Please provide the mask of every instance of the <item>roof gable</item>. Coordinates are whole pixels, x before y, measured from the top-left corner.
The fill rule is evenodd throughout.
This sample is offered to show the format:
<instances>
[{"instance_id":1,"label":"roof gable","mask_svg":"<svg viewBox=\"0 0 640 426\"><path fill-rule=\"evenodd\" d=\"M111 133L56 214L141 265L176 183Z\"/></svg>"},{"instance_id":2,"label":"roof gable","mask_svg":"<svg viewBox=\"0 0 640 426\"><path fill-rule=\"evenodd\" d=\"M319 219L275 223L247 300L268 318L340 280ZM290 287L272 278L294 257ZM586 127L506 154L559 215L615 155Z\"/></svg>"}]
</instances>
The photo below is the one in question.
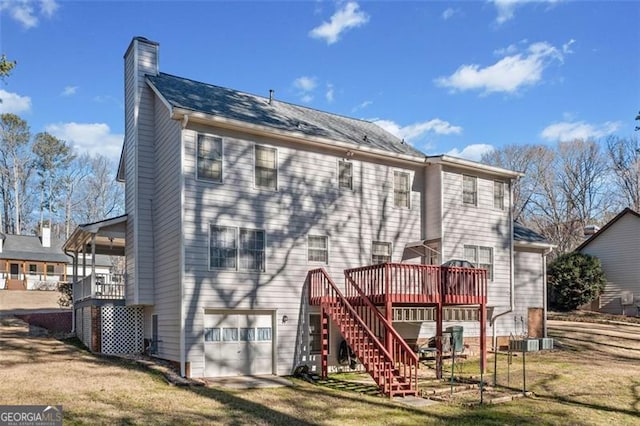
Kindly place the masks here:
<instances>
[{"instance_id":1,"label":"roof gable","mask_svg":"<svg viewBox=\"0 0 640 426\"><path fill-rule=\"evenodd\" d=\"M276 100L271 102L266 98L222 87L199 82L163 73L154 76L148 75L147 79L161 97L172 107L180 108L223 118L303 135L324 138L340 142L351 144L355 147L363 147L381 150L395 154L401 154L425 158L424 154L386 131L372 122L346 117Z\"/></svg>"},{"instance_id":2,"label":"roof gable","mask_svg":"<svg viewBox=\"0 0 640 426\"><path fill-rule=\"evenodd\" d=\"M41 240L38 236L18 235L6 235L3 245L3 249L0 254L0 258L4 259L21 260L29 260L33 261L50 262L67 263L70 259L62 252L62 241L52 238L51 241L51 247L42 247Z\"/></svg>"},{"instance_id":3,"label":"roof gable","mask_svg":"<svg viewBox=\"0 0 640 426\"><path fill-rule=\"evenodd\" d=\"M627 207L612 219L599 230L577 247L574 251L580 251L592 242L603 234L613 225L626 215L629 214L634 216L640 218L640 213L637 212ZM640 237L640 231L639 234Z\"/></svg>"}]
</instances>

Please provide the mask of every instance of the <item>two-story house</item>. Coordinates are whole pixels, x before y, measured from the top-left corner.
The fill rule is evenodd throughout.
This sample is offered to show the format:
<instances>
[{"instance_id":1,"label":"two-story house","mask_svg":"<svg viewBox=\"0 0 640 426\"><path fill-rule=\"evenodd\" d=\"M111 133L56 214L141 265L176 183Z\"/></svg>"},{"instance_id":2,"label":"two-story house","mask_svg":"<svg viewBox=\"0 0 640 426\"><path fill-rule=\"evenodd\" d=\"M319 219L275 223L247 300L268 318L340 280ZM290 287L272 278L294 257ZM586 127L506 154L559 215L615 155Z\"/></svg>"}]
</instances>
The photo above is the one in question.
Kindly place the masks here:
<instances>
[{"instance_id":1,"label":"two-story house","mask_svg":"<svg viewBox=\"0 0 640 426\"><path fill-rule=\"evenodd\" d=\"M76 258L75 272L84 289L75 305L76 331L94 351L146 351L177 364L183 376L198 377L265 374L288 375L301 363L324 371L336 365L339 343L345 338L380 385L410 394L398 372L381 372L377 361L408 365L409 376L413 375L415 354L407 352L406 339L423 339L442 334L444 325L463 325L465 339L486 353L486 342L514 333L514 316L527 327L530 309L544 312L544 252L550 247L540 237L525 232L515 236L511 210L511 186L519 173L447 156L427 156L370 122L315 110L277 100L272 94L262 97L159 72L157 43L136 36L125 53L125 139L117 176L125 185L126 216L79 227L64 248ZM97 296L91 266L79 277L82 254L117 253L127 258L123 293L117 297ZM440 268L440 263L453 259L467 260L477 268Z\"/></svg>"}]
</instances>

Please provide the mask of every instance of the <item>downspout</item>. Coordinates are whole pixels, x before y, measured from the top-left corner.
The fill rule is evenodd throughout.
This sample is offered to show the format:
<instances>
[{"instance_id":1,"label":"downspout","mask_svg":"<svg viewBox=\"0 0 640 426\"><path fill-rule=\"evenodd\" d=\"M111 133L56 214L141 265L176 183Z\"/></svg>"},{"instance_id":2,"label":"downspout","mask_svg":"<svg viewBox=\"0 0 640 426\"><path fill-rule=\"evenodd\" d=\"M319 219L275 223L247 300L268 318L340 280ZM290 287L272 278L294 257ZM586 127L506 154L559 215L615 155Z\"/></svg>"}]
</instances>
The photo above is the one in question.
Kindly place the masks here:
<instances>
[{"instance_id":1,"label":"downspout","mask_svg":"<svg viewBox=\"0 0 640 426\"><path fill-rule=\"evenodd\" d=\"M179 284L179 292L180 296L179 309L180 326L179 345L180 375L186 378L186 342L185 329L184 306L184 285L185 257L184 234L181 232L179 246L180 257ZM189 121L189 115L185 114L182 118L181 122L180 141L180 228L184 229L184 214L185 198L184 191L185 187L184 180L184 133Z\"/></svg>"},{"instance_id":2,"label":"downspout","mask_svg":"<svg viewBox=\"0 0 640 426\"><path fill-rule=\"evenodd\" d=\"M514 242L513 231L514 227L513 220L513 187L514 179L510 179L509 184L509 213L510 245L510 302L509 309L499 314L492 317L490 324L492 328L492 344L494 351L497 351L497 340L495 323L497 319L514 311L515 303L515 283L514 260Z\"/></svg>"},{"instance_id":3,"label":"downspout","mask_svg":"<svg viewBox=\"0 0 640 426\"><path fill-rule=\"evenodd\" d=\"M543 277L543 290L542 288L543 296L543 338L549 337L547 335L547 306L548 302L547 297L547 256L553 251L553 247L551 247L545 250L544 250L542 255L543 259L542 265L543 267L542 271Z\"/></svg>"},{"instance_id":4,"label":"downspout","mask_svg":"<svg viewBox=\"0 0 640 426\"><path fill-rule=\"evenodd\" d=\"M65 255L72 258L72 274L73 276L71 286L71 310L72 316L71 320L72 324L72 328L71 333L75 334L76 330L75 329L75 299L74 295L75 291L74 287L77 279L77 272L76 274L77 266L77 256L70 255L65 249L64 251Z\"/></svg>"}]
</instances>

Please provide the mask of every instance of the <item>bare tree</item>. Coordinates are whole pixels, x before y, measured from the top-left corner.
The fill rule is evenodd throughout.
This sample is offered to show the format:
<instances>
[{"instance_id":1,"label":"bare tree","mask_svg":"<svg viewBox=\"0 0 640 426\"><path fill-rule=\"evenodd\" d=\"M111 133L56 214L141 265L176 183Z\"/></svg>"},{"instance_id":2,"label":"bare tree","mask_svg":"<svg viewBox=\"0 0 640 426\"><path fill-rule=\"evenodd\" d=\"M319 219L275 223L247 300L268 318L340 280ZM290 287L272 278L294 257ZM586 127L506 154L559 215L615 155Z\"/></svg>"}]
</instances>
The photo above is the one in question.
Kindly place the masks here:
<instances>
[{"instance_id":1,"label":"bare tree","mask_svg":"<svg viewBox=\"0 0 640 426\"><path fill-rule=\"evenodd\" d=\"M611 168L614 175L613 183L616 189L616 193L620 194L624 207L630 207L636 211L640 211L640 145L636 137L622 138L612 136L607 139L607 152Z\"/></svg>"},{"instance_id":2,"label":"bare tree","mask_svg":"<svg viewBox=\"0 0 640 426\"><path fill-rule=\"evenodd\" d=\"M78 206L75 215L77 223L82 223L98 221L111 216L115 216L123 213L123 200L124 198L122 186L115 182L115 165L106 158L100 154L93 158L86 155L78 159L82 163L87 164L90 172L84 180L77 194L82 201Z\"/></svg>"},{"instance_id":3,"label":"bare tree","mask_svg":"<svg viewBox=\"0 0 640 426\"><path fill-rule=\"evenodd\" d=\"M29 149L30 133L28 123L16 115L7 113L0 115L0 152L3 158L2 170L3 176L2 182L5 186L2 192L4 198L3 205L6 220L5 229L19 235L26 225L22 220L27 212L21 210L26 201L21 196L27 192L27 185L33 166L33 156ZM12 223L8 223L9 215L7 209L12 205L14 214Z\"/></svg>"}]
</instances>

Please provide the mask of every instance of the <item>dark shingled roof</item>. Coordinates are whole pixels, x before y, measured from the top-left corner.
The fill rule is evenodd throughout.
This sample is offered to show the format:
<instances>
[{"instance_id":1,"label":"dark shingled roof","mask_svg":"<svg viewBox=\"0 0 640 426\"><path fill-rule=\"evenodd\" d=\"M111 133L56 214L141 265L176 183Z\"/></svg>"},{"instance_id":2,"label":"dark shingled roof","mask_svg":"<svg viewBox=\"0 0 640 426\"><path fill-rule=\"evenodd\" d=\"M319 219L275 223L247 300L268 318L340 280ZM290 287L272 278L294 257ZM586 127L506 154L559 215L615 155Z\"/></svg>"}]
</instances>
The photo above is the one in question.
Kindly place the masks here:
<instances>
[{"instance_id":1,"label":"dark shingled roof","mask_svg":"<svg viewBox=\"0 0 640 426\"><path fill-rule=\"evenodd\" d=\"M270 127L278 130L318 137L384 151L396 154L424 157L424 154L386 131L372 122L346 117L288 103L276 100L270 106L268 98L258 96L230 89L199 82L159 72L158 76L147 76L148 80L166 100L171 106L253 124Z\"/></svg>"},{"instance_id":2,"label":"dark shingled roof","mask_svg":"<svg viewBox=\"0 0 640 426\"><path fill-rule=\"evenodd\" d=\"M51 238L51 247L43 247L39 236L15 235L5 235L2 252L0 254L0 259L25 260L48 262L68 263L71 259L63 253L62 248L63 241L58 240Z\"/></svg>"},{"instance_id":3,"label":"dark shingled roof","mask_svg":"<svg viewBox=\"0 0 640 426\"><path fill-rule=\"evenodd\" d=\"M535 243L544 243L549 244L548 240L543 236L530 229L525 227L518 222L514 222L514 230L513 228L514 236L514 240L517 241Z\"/></svg>"}]
</instances>

